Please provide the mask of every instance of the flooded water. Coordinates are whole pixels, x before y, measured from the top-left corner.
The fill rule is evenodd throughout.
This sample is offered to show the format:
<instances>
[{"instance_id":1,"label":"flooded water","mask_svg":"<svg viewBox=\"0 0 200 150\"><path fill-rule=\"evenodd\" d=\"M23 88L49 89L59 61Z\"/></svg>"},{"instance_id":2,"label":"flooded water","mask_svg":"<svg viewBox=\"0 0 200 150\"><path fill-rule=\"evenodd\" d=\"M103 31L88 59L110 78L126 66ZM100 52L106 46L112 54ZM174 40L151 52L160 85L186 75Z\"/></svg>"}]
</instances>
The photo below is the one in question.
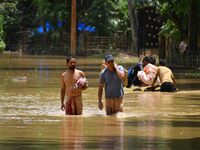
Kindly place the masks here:
<instances>
[{"instance_id":1,"label":"flooded water","mask_svg":"<svg viewBox=\"0 0 200 150\"><path fill-rule=\"evenodd\" d=\"M19 150L54 149L85 150L104 150L102 149L110 150L114 149L116 150L141 149L145 150L166 149L179 149L186 150L191 149L195 150L200 148L200 79L185 78L182 74L175 74L180 92L174 93L146 92L133 92L132 89L125 89L124 104L124 112L114 116L106 116L104 111L98 110L97 103L97 85L100 68L101 59L83 58L78 59L77 67L83 70L88 78L89 82L89 88L83 92L84 110L82 116L64 116L64 112L60 111L60 75L65 69L65 61L64 57L41 57L37 56L9 57L1 57L0 64L0 150L9 150L14 149ZM127 68L129 64L124 64Z\"/></svg>"}]
</instances>

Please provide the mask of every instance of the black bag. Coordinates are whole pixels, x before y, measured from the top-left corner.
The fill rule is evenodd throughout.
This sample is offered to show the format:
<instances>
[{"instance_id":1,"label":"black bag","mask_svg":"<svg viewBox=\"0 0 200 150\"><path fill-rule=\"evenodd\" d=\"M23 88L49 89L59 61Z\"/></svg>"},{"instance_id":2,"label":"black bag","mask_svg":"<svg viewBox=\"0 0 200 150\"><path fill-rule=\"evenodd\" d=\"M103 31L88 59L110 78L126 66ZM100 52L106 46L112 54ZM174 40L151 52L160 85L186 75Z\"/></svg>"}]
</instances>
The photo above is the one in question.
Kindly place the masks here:
<instances>
[{"instance_id":1,"label":"black bag","mask_svg":"<svg viewBox=\"0 0 200 150\"><path fill-rule=\"evenodd\" d=\"M134 85L138 85L138 87L141 83L142 82L138 79L137 75L139 70L140 72L142 69L142 64L138 63L138 64L133 67L134 68L129 68L128 71L128 82L126 87L129 88L130 88L132 84Z\"/></svg>"}]
</instances>

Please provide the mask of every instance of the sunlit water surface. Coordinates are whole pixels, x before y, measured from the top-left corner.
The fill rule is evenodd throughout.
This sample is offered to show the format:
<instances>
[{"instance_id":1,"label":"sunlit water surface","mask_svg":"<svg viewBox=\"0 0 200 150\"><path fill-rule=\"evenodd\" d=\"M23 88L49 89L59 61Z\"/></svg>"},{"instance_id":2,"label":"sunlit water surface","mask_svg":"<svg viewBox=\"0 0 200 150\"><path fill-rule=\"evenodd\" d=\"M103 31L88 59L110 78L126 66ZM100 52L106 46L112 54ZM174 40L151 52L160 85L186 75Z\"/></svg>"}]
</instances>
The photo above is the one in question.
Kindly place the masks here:
<instances>
[{"instance_id":1,"label":"sunlit water surface","mask_svg":"<svg viewBox=\"0 0 200 150\"><path fill-rule=\"evenodd\" d=\"M98 76L102 59L82 58L78 59L77 67L84 71L89 81L89 88L83 92L84 111L82 116L66 116L60 109L60 75L65 69L65 61L64 57L32 57L28 56L18 57L1 57L0 66L0 149L5 150L17 149L21 150L34 149L63 149L78 150L87 149L99 150L106 149L110 150L143 149L153 150L158 149L180 149L184 150L189 149L200 149L200 79L185 79L183 75L176 74L179 92L175 93L145 92L133 92L132 89L125 89L124 104L124 112L113 116L105 116L105 110L101 111L97 109L97 90ZM122 64L128 68L130 64Z\"/></svg>"}]
</instances>

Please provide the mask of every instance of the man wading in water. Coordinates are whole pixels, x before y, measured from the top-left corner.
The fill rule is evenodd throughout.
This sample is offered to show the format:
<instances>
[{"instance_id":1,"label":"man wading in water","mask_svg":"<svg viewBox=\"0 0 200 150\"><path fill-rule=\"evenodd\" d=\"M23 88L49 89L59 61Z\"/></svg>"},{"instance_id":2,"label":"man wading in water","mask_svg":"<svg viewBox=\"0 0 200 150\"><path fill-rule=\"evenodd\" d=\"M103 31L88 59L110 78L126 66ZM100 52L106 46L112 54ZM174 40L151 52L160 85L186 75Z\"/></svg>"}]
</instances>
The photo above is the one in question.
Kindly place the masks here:
<instances>
[{"instance_id":1,"label":"man wading in water","mask_svg":"<svg viewBox=\"0 0 200 150\"><path fill-rule=\"evenodd\" d=\"M101 111L103 108L102 98L103 92L103 88L105 88L105 102L106 114L109 115L115 114L119 112L123 112L123 97L124 93L123 86L123 81L125 78L125 71L123 67L116 64L112 55L111 54L107 54L105 57L105 67L101 72L99 76L98 95L98 106Z\"/></svg>"},{"instance_id":2,"label":"man wading in water","mask_svg":"<svg viewBox=\"0 0 200 150\"><path fill-rule=\"evenodd\" d=\"M82 90L86 89L88 85L88 83L84 73L83 72L83 71L76 69L76 59L73 57L70 57L66 58L66 64L68 68L65 72L61 74L61 108L63 111L65 110L66 115L81 115L82 113L83 104L82 103ZM66 95L66 103L64 103L65 97Z\"/></svg>"}]
</instances>

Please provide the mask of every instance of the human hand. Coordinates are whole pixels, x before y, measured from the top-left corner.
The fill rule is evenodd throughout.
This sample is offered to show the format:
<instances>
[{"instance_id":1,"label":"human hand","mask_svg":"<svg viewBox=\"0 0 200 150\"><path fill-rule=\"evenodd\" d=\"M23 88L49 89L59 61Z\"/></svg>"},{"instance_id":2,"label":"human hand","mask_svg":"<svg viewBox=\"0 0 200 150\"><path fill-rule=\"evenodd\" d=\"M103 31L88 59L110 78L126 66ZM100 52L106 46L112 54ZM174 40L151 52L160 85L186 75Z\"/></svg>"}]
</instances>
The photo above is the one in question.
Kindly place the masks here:
<instances>
[{"instance_id":1,"label":"human hand","mask_svg":"<svg viewBox=\"0 0 200 150\"><path fill-rule=\"evenodd\" d=\"M82 91L81 88L75 87L71 87L70 89L70 93L78 93Z\"/></svg>"},{"instance_id":2,"label":"human hand","mask_svg":"<svg viewBox=\"0 0 200 150\"><path fill-rule=\"evenodd\" d=\"M115 70L116 69L117 69L118 66L117 63L114 63Z\"/></svg>"},{"instance_id":3,"label":"human hand","mask_svg":"<svg viewBox=\"0 0 200 150\"><path fill-rule=\"evenodd\" d=\"M64 111L65 110L65 106L63 102L61 105L61 110Z\"/></svg>"},{"instance_id":4,"label":"human hand","mask_svg":"<svg viewBox=\"0 0 200 150\"><path fill-rule=\"evenodd\" d=\"M103 105L102 101L99 101L98 106L101 111L103 109Z\"/></svg>"},{"instance_id":5,"label":"human hand","mask_svg":"<svg viewBox=\"0 0 200 150\"><path fill-rule=\"evenodd\" d=\"M105 63L102 63L101 66L101 70L105 69L107 67Z\"/></svg>"}]
</instances>

